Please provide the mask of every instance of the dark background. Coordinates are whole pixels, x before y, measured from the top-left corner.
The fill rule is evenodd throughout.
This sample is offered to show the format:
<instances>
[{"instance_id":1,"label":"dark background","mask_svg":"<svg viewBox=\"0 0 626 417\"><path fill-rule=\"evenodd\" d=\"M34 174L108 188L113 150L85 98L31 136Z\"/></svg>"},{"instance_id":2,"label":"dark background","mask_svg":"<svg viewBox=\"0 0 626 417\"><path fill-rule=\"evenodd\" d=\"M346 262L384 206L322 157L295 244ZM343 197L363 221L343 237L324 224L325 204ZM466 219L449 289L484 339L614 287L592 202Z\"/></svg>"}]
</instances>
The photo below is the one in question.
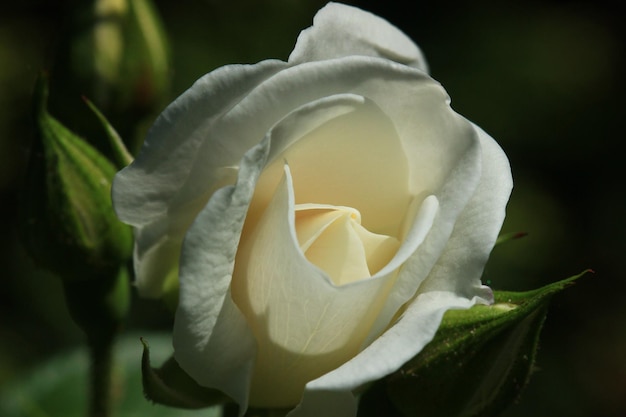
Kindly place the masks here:
<instances>
[{"instance_id":1,"label":"dark background","mask_svg":"<svg viewBox=\"0 0 626 417\"><path fill-rule=\"evenodd\" d=\"M541 340L536 373L521 400L504 415L509 417L536 416L626 416L626 287L622 265L626 250L626 196L624 190L624 154L621 143L624 139L624 31L622 13L602 2L510 1L426 2L348 1L383 17L402 29L423 49L433 77L442 83L452 98L452 107L495 137L510 157L515 185L503 232L528 231L528 237L495 249L484 278L497 290L527 290L573 275L589 267L597 271L553 299ZM0 387L25 370L55 354L80 343L82 338L66 313L58 280L35 267L18 243L15 225L18 211L17 198L33 133L30 115L30 97L34 81L40 70L53 68L73 5L65 1L4 2L0 8L0 249ZM179 0L174 2L156 1L171 42L172 59L170 100L179 94L201 75L226 63L252 63L267 58L286 59L300 30L310 26L314 12L326 2L314 0ZM136 301L139 310L129 324L129 328L167 328L169 320L158 305ZM63 87L53 85L52 95L63 93Z\"/></svg>"}]
</instances>

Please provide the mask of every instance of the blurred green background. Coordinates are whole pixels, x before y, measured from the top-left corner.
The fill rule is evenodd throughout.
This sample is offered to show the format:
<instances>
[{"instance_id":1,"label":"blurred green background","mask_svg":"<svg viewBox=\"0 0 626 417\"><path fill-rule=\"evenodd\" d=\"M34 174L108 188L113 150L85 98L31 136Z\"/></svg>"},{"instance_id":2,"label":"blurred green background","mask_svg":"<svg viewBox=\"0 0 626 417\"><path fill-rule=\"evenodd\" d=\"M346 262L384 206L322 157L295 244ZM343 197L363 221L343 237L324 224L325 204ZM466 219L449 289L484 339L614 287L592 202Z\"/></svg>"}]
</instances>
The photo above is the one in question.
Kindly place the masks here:
<instances>
[{"instance_id":1,"label":"blurred green background","mask_svg":"<svg viewBox=\"0 0 626 417\"><path fill-rule=\"evenodd\" d=\"M507 417L535 416L626 416L626 285L622 264L626 251L626 203L622 123L624 119L624 29L622 12L604 2L509 1L477 1L441 2L347 1L379 15L404 30L424 51L433 77L442 83L452 98L452 107L495 137L510 157L515 184L503 232L528 231L528 237L495 249L484 278L496 289L517 290L531 289L593 268L596 272L554 299L542 335L536 373L520 401L506 412ZM53 72L51 112L71 128L97 142L97 135L86 130L80 88L58 68L65 55L64 46L80 1L27 0L20 2L3 2L0 6L0 209L1 220L0 263L3 267L0 296L0 388L42 361L81 343L81 335L66 314L59 280L36 268L18 243L16 227L18 195L33 134L30 99L35 78L43 68ZM326 2L317 0L163 0L155 2L170 42L172 61L166 76L170 84L166 98L132 112L111 115L128 139L142 130L126 126L124 117L142 118L147 126L161 108L203 74L226 63L252 63L267 58L287 59L299 31L310 25L315 11ZM165 309L157 303L135 300L129 330L168 330L172 323Z\"/></svg>"}]
</instances>

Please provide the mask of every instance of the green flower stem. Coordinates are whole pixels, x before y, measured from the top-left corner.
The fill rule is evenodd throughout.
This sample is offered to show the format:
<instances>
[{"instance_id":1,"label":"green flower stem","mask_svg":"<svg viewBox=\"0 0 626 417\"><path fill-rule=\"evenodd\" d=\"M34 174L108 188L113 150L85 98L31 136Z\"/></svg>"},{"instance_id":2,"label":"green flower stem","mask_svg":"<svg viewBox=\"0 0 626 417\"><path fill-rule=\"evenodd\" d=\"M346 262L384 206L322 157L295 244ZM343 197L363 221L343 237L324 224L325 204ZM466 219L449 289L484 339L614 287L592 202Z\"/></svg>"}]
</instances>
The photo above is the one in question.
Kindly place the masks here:
<instances>
[{"instance_id":1,"label":"green flower stem","mask_svg":"<svg viewBox=\"0 0 626 417\"><path fill-rule=\"evenodd\" d=\"M109 417L111 413L112 395L113 347L113 337L107 342L100 340L96 342L89 342L89 350L91 366L90 371L91 394L89 409L89 417Z\"/></svg>"},{"instance_id":2,"label":"green flower stem","mask_svg":"<svg viewBox=\"0 0 626 417\"><path fill-rule=\"evenodd\" d=\"M86 336L91 365L90 386L91 390L89 412L88 417L110 417L112 407L113 359L113 349L116 338L120 333L129 307L129 283L126 268L122 267L116 275L110 276L93 276L86 280L65 282L64 287L67 305L71 316L77 325L82 329Z\"/></svg>"}]
</instances>

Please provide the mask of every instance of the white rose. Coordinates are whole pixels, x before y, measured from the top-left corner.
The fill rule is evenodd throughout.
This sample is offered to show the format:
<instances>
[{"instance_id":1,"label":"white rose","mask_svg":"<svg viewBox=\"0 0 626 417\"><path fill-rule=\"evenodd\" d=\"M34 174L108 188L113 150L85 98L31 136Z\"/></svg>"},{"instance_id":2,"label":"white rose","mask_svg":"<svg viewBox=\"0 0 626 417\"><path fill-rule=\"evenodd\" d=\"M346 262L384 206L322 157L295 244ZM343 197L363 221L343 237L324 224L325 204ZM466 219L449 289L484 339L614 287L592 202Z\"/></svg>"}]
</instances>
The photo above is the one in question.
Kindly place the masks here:
<instances>
[{"instance_id":1,"label":"white rose","mask_svg":"<svg viewBox=\"0 0 626 417\"><path fill-rule=\"evenodd\" d=\"M493 301L490 289L481 285L480 276L501 226L512 183L509 164L501 148L486 133L453 111L443 88L429 76L420 50L403 34L381 18L352 7L331 3L317 13L312 27L302 32L288 61L269 60L253 65L227 65L206 75L167 108L151 130L137 159L115 177L113 199L120 218L135 227L137 287L144 296L160 296L168 279L175 278L180 254L180 296L174 327L175 358L183 369L201 385L222 390L240 405L242 412L249 406L294 408L288 416L354 416L357 404L353 392L362 385L389 375L418 353L433 337L445 311Z\"/></svg>"}]
</instances>

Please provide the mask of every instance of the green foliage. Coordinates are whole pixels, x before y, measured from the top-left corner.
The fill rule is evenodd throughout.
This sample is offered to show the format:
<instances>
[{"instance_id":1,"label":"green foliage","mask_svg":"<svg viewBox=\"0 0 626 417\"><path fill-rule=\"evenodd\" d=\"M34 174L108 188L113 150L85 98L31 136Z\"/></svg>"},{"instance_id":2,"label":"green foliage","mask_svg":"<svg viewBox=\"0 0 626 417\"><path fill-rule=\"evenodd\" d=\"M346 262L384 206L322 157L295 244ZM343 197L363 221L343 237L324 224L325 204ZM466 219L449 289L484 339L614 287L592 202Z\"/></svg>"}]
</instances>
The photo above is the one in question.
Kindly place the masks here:
<instances>
[{"instance_id":1,"label":"green foliage","mask_svg":"<svg viewBox=\"0 0 626 417\"><path fill-rule=\"evenodd\" d=\"M85 348L81 348L50 359L6 386L0 396L0 414L4 417L84 417L89 397L87 379L89 366L88 355ZM190 411L170 408L152 404L146 401L142 394L141 372L138 364L141 353L141 345L138 335L128 335L121 338L115 349L117 362L113 370L113 416L126 417L148 416L153 417L221 417L222 413L219 407L197 411ZM171 339L169 335L150 334L153 355L159 360L166 358L171 352Z\"/></svg>"}]
</instances>

